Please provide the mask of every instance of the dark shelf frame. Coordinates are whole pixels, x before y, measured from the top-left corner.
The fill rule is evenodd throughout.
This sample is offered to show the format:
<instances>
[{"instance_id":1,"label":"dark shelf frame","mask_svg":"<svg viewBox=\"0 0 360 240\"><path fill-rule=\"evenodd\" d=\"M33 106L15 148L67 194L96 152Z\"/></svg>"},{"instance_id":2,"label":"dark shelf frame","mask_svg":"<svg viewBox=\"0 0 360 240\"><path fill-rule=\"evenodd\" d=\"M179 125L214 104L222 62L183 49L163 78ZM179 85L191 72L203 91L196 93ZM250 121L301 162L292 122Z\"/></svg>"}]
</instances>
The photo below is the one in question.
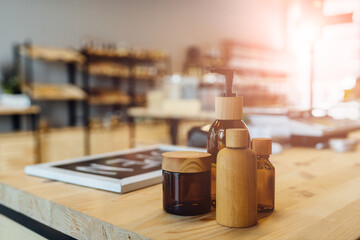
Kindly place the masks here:
<instances>
[{"instance_id":1,"label":"dark shelf frame","mask_svg":"<svg viewBox=\"0 0 360 240\"><path fill-rule=\"evenodd\" d=\"M27 55L25 55L25 69L23 83L32 88L34 81L34 61L39 60L43 62L46 62L46 60L38 59L34 59L31 57ZM57 62L61 64L66 64L67 78L67 82L70 84L77 85L76 80L77 66L77 62L67 62L65 63L61 62ZM72 127L76 126L76 106L78 101L86 101L84 100L65 100L63 101L67 101L68 107L68 125ZM21 45L17 45L15 48L17 49L17 52L19 64L18 72L21 74L21 63L20 65L21 60L20 49ZM23 46L28 49L32 47L30 42L26 42ZM30 96L31 102L38 101L47 101L45 100L40 100L32 99Z\"/></svg>"}]
</instances>

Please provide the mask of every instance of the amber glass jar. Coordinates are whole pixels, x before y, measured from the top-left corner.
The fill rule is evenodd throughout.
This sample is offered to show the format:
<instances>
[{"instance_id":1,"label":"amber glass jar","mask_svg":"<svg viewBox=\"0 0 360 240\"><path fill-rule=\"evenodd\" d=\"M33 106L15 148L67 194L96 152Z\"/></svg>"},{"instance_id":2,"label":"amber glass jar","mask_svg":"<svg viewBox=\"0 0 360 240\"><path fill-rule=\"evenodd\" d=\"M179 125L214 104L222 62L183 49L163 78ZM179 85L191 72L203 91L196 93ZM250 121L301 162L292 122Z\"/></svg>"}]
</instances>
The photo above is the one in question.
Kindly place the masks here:
<instances>
[{"instance_id":1,"label":"amber glass jar","mask_svg":"<svg viewBox=\"0 0 360 240\"><path fill-rule=\"evenodd\" d=\"M210 182L211 176L211 154L200 152L188 152L182 151L180 152L168 152L163 154L162 162L163 176L163 207L166 212L173 214L187 216L204 214L210 211L211 205L211 196L210 198L211 188Z\"/></svg>"}]
</instances>

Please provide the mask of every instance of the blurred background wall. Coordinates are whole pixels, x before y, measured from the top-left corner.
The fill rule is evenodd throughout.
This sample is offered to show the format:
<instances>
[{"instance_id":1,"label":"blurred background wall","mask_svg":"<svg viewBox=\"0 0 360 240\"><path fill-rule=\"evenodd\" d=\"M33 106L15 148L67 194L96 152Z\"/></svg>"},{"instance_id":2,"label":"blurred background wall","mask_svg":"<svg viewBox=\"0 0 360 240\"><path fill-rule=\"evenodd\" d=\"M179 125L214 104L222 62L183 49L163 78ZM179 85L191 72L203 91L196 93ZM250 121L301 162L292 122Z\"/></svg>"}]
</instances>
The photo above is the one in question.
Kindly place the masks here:
<instances>
[{"instance_id":1,"label":"blurred background wall","mask_svg":"<svg viewBox=\"0 0 360 240\"><path fill-rule=\"evenodd\" d=\"M225 39L237 39L244 42L276 49L284 49L285 29L284 23L285 11L283 0L226 0L222 1L216 0L171 1L163 0L142 1L138 0L108 0L104 1L88 0L64 0L60 1L22 0L0 0L0 7L0 37L0 66L5 66L12 63L12 44L21 43L28 39L34 44L39 45L80 49L81 43L86 37L98 38L115 42L119 45L141 48L160 49L167 51L171 58L172 72L181 72L184 61L187 47L194 45L207 49ZM36 63L34 75L43 79L35 77L38 82L50 81L62 82L67 72L56 64L52 66ZM58 102L51 105L39 103L45 116L56 126L63 126L66 122L66 103ZM7 119L0 119L0 131L10 129L10 124Z\"/></svg>"},{"instance_id":2,"label":"blurred background wall","mask_svg":"<svg viewBox=\"0 0 360 240\"><path fill-rule=\"evenodd\" d=\"M25 0L0 0L0 66L11 61L11 47L13 43L30 39L34 44L58 47L69 47L80 48L81 39L87 36L94 37L99 37L134 47L163 49L169 53L172 59L173 71L177 72L181 70L185 55L185 49L190 45L196 45L206 47L217 44L219 40L231 38L279 49L284 48L285 30L284 22L285 13L283 1L279 0L254 0L250 1L242 0L191 0L179 1L157 0L146 1L136 0L107 0L103 1L89 0L63 0L59 1Z\"/></svg>"}]
</instances>

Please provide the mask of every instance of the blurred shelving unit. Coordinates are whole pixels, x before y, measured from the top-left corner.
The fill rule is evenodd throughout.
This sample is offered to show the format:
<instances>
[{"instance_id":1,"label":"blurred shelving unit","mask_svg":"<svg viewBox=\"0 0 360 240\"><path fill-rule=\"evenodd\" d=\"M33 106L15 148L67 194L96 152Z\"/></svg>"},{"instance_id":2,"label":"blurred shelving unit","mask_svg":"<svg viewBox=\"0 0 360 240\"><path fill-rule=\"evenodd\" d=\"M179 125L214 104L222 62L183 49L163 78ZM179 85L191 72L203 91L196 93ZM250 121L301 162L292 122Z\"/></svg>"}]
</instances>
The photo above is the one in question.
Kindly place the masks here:
<instances>
[{"instance_id":1,"label":"blurred shelving unit","mask_svg":"<svg viewBox=\"0 0 360 240\"><path fill-rule=\"evenodd\" d=\"M32 102L41 101L51 102L52 101L66 101L68 104L68 125L72 127L76 125L76 101L87 101L87 94L76 82L76 75L77 67L83 63L84 57L76 51L68 49L38 46L27 43L25 44L16 46L18 55L17 57L20 67L21 57L25 58L24 59L25 68L19 67L22 77L21 85L22 91L28 95ZM36 60L44 62L50 62L54 63L65 64L67 72L67 81L64 83L44 83L36 82L36 78L34 75L34 62Z\"/></svg>"},{"instance_id":2,"label":"blurred shelving unit","mask_svg":"<svg viewBox=\"0 0 360 240\"><path fill-rule=\"evenodd\" d=\"M85 58L83 69L83 83L84 89L88 96L89 101L85 105L85 117L89 123L92 107L99 106L111 106L114 111L121 111L126 118L130 125L133 125L133 118L127 115L127 108L135 106L144 106L146 102L145 94L138 91L138 85L140 82L145 83L151 87L155 85L157 80L168 72L170 60L167 54L161 51L155 50L132 50L125 48L118 49L114 47L96 48L86 46L81 52ZM95 87L91 86L90 81L98 82L103 81L113 82L111 87ZM122 83L127 84L126 89L122 88ZM89 141L87 144L89 149L91 144ZM90 128L88 128L88 134L90 134Z\"/></svg>"},{"instance_id":3,"label":"blurred shelving unit","mask_svg":"<svg viewBox=\"0 0 360 240\"><path fill-rule=\"evenodd\" d=\"M359 16L360 2L356 0L324 0L322 8L323 20L324 23L322 27L319 38L315 46L314 77L314 103L316 107L328 107L336 104L341 101L357 100L357 96L348 96L345 91L353 89L356 84L356 80L360 75L360 21Z\"/></svg>"},{"instance_id":4,"label":"blurred shelving unit","mask_svg":"<svg viewBox=\"0 0 360 240\"><path fill-rule=\"evenodd\" d=\"M139 81L147 81L149 85L153 85L155 80L161 75L165 73L163 69L159 69L156 65L160 62L168 62L169 60L168 56L164 53L160 51L138 51L123 49L101 49L101 50L85 48L81 51L85 57L83 81L85 86L85 90L89 95L89 105L105 104L123 106L125 107L129 105L143 105L145 98L136 92L136 83ZM98 89L90 87L90 76L95 76L102 79L101 81L112 81L113 85L111 89ZM121 81L127 81L128 85L127 90L123 91L120 90L120 85Z\"/></svg>"},{"instance_id":5,"label":"blurred shelving unit","mask_svg":"<svg viewBox=\"0 0 360 240\"><path fill-rule=\"evenodd\" d=\"M167 54L161 51L153 50L140 50L97 48L84 48L80 51L68 49L31 45L33 44L27 43L15 46L15 60L21 79L21 90L30 97L32 103L39 102L45 102L49 103L57 101L67 102L68 106L68 126L73 127L77 125L76 117L77 107L81 106L82 110L82 124L85 128L84 141L85 154L90 154L91 108L98 106L111 106L114 111L121 111L130 123L133 124L133 119L127 116L127 108L133 106L144 106L146 99L145 95L138 91L137 82L147 83L150 87L155 85L157 79L169 72L170 60ZM34 74L34 61L39 61L47 63L65 64L67 73L67 81L59 83L51 83L51 81L36 81ZM101 81L108 82L112 82L112 87L92 87L90 83L91 80L95 82ZM82 83L78 84L76 80L77 70L81 70L82 78ZM122 82L127 84L126 90L121 88Z\"/></svg>"},{"instance_id":6,"label":"blurred shelving unit","mask_svg":"<svg viewBox=\"0 0 360 240\"><path fill-rule=\"evenodd\" d=\"M200 50L190 49L193 53L188 53L188 60L185 64L184 68L184 72L191 75L194 74L199 77L203 78L200 84L200 89L217 89L222 92L224 88L224 82L206 82L203 77L205 73L209 73L211 68L232 68L236 70L234 81L234 90L240 95L244 97L244 106L249 107L287 107L289 104L288 95L289 83L289 73L293 63L293 58L285 51L272 49L259 46L251 45L236 41L231 40L227 40L220 43L217 48L209 51L206 54L200 55Z\"/></svg>"},{"instance_id":7,"label":"blurred shelving unit","mask_svg":"<svg viewBox=\"0 0 360 240\"><path fill-rule=\"evenodd\" d=\"M39 46L33 45L29 43L16 45L14 50L15 64L21 80L21 86L22 92L28 95L31 101L31 104L35 104L39 102L45 102L49 103L57 101L66 102L68 109L68 125L74 128L77 124L76 112L77 114L77 102L87 102L87 93L76 83L77 68L81 66L84 60L84 57L76 51L69 49L58 48ZM34 61L40 61L46 64L53 63L66 65L67 77L63 83L51 83L49 78L46 82L40 82L35 80L37 79L34 75ZM33 126L33 130L39 134L38 126ZM38 160L41 157L40 150L38 150ZM39 125L36 120L34 124ZM81 125L86 124L85 120ZM38 149L40 148L40 144L39 144Z\"/></svg>"},{"instance_id":8,"label":"blurred shelving unit","mask_svg":"<svg viewBox=\"0 0 360 240\"><path fill-rule=\"evenodd\" d=\"M223 57L227 67L236 69L236 74L237 76L234 81L234 87L236 92L240 95L244 97L244 106L249 107L271 107L269 108L287 107L289 103L287 98L289 86L289 69L291 69L292 58L284 51L277 50L263 47L250 45L235 41L224 41L222 44Z\"/></svg>"}]
</instances>

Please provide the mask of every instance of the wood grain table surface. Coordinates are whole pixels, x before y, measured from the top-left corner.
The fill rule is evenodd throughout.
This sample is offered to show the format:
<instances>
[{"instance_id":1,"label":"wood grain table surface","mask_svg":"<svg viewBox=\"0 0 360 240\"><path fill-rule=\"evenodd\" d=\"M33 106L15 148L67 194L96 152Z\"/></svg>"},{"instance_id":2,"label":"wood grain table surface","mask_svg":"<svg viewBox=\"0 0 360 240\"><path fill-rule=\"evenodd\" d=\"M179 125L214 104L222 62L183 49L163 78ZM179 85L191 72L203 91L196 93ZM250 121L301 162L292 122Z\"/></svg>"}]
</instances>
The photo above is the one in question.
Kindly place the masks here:
<instances>
[{"instance_id":1,"label":"wood grain table surface","mask_svg":"<svg viewBox=\"0 0 360 240\"><path fill-rule=\"evenodd\" d=\"M259 216L260 220L256 226L249 228L241 229L229 228L218 225L215 220L215 213L214 209L208 214L191 217L184 217L167 214L162 210L162 188L160 184L125 194L119 194L28 176L22 171L9 172L0 174L0 203L14 210L22 213L40 222L78 239L236 239L356 239L360 237L360 148L353 152L343 153L337 153L331 150L318 150L307 148L293 148L285 150L281 155L274 155L271 159L276 169L276 186L275 211L269 216Z\"/></svg>"}]
</instances>

